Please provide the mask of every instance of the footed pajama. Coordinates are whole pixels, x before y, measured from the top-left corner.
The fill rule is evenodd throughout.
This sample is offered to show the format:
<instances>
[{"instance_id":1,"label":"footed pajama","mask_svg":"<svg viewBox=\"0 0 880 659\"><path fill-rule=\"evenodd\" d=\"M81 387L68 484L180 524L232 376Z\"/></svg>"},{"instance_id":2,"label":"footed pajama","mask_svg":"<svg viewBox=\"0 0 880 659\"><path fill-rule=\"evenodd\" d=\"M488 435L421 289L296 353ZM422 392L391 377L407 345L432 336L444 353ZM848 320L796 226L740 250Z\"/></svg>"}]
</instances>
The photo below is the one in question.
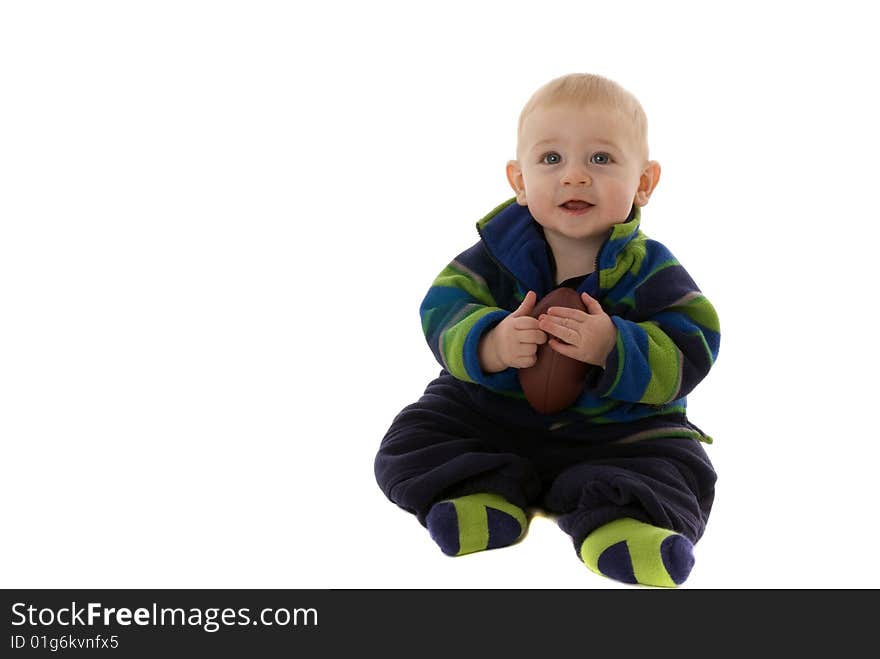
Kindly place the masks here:
<instances>
[{"instance_id":1,"label":"footed pajama","mask_svg":"<svg viewBox=\"0 0 880 659\"><path fill-rule=\"evenodd\" d=\"M699 440L673 434L683 421L679 420L666 429L655 420L600 428L578 440L552 431L511 427L472 410L449 374L444 373L429 385L421 399L398 414L383 440L374 464L377 480L385 495L400 507L414 514L424 526L431 507L437 502L479 493L497 494L521 510L534 505L558 516L559 526L571 536L578 550L589 532L615 519L630 518L677 532L694 543L702 536L714 497L715 472Z\"/></svg>"}]
</instances>

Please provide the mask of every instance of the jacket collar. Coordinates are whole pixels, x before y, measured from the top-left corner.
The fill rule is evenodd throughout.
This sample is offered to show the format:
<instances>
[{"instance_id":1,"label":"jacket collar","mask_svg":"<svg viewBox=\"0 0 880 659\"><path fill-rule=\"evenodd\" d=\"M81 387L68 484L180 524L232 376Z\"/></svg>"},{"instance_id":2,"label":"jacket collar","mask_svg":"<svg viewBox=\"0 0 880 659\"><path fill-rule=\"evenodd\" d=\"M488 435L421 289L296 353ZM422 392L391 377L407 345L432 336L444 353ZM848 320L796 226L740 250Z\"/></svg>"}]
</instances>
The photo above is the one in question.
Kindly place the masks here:
<instances>
[{"instance_id":1,"label":"jacket collar","mask_svg":"<svg viewBox=\"0 0 880 659\"><path fill-rule=\"evenodd\" d=\"M498 206L477 223L477 230L492 258L515 277L528 290L534 290L540 298L555 287L548 246L544 237L542 227L535 221L528 208L517 204L514 197ZM639 232L640 208L634 205L630 216L622 223L613 226L598 254L598 271L614 268L619 257L626 247Z\"/></svg>"}]
</instances>

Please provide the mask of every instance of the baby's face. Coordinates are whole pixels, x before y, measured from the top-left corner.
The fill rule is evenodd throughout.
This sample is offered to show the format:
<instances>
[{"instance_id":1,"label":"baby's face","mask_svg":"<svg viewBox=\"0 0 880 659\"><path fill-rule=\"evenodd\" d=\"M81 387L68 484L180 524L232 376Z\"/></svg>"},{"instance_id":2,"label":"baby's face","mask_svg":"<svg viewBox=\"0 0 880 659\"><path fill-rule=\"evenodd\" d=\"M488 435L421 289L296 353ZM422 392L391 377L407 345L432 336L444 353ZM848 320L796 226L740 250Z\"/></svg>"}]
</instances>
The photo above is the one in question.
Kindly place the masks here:
<instances>
[{"instance_id":1,"label":"baby's face","mask_svg":"<svg viewBox=\"0 0 880 659\"><path fill-rule=\"evenodd\" d=\"M528 207L532 215L545 229L576 239L604 236L612 226L626 220L634 202L643 206L648 197L637 196L641 175L648 163L633 130L619 114L601 107L561 105L552 107L538 107L527 116L523 125L517 160L508 163L508 178L517 195L517 203ZM565 205L573 200L589 203L588 208L582 203Z\"/></svg>"}]
</instances>

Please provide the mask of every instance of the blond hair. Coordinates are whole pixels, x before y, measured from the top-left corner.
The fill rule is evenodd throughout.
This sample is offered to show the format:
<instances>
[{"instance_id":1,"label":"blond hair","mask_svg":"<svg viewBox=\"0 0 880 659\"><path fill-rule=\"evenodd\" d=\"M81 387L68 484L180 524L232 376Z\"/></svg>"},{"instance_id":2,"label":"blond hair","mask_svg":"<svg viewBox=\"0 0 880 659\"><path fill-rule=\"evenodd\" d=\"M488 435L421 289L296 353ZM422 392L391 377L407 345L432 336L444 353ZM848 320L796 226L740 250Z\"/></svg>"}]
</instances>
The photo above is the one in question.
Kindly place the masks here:
<instances>
[{"instance_id":1,"label":"blond hair","mask_svg":"<svg viewBox=\"0 0 880 659\"><path fill-rule=\"evenodd\" d=\"M612 80L595 74L581 73L574 73L555 78L541 87L531 96L520 113L517 132L517 153L519 154L524 122L527 116L538 107L550 107L569 104L577 107L596 106L618 112L632 125L634 144L640 147L644 160L648 159L647 128L647 117L640 103L634 95Z\"/></svg>"}]
</instances>

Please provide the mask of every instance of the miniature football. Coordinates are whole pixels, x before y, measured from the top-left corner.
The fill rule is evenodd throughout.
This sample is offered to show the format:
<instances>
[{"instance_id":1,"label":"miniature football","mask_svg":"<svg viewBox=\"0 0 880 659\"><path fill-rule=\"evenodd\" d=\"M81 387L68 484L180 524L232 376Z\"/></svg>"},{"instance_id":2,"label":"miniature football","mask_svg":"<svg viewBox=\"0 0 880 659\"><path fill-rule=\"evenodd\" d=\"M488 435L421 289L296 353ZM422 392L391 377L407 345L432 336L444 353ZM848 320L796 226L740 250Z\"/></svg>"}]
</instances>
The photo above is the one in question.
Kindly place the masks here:
<instances>
[{"instance_id":1,"label":"miniature football","mask_svg":"<svg viewBox=\"0 0 880 659\"><path fill-rule=\"evenodd\" d=\"M536 411L543 414L549 414L561 411L570 406L581 395L590 365L563 355L553 350L548 342L537 346L536 362L532 367L518 369L519 381L527 400ZM553 290L541 299L534 307L531 316L537 318L551 306L566 307L587 311L580 296L574 289L562 287Z\"/></svg>"}]
</instances>

